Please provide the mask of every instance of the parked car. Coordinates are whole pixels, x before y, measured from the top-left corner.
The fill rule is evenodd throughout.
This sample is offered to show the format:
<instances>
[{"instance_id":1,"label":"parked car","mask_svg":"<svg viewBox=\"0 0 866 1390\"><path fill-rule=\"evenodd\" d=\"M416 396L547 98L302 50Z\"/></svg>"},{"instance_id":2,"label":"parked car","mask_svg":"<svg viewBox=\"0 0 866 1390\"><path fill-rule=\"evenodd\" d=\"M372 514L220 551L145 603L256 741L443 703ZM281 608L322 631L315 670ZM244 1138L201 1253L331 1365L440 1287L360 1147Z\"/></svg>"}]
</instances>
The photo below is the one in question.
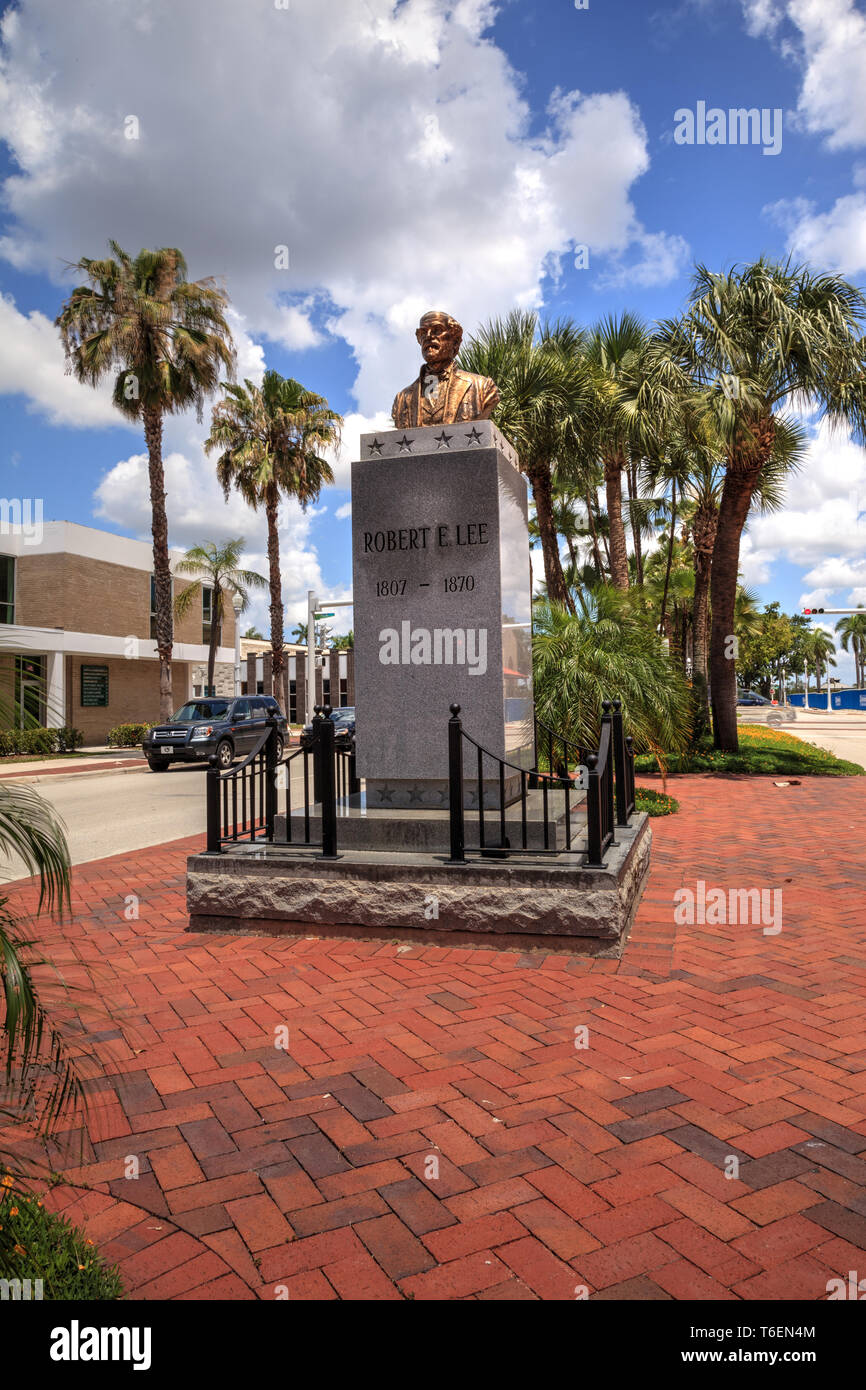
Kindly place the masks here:
<instances>
[{"instance_id":1,"label":"parked car","mask_svg":"<svg viewBox=\"0 0 866 1390\"><path fill-rule=\"evenodd\" d=\"M355 707L346 707L332 709L330 718L335 727L335 747L348 747L355 735ZM300 738L301 746L307 748L311 747L314 728L313 724L307 724L304 728Z\"/></svg>"},{"instance_id":2,"label":"parked car","mask_svg":"<svg viewBox=\"0 0 866 1390\"><path fill-rule=\"evenodd\" d=\"M287 722L276 700L272 696L256 695L231 699L211 697L189 701L167 723L155 726L143 737L142 748L151 770L161 773L177 762L207 762L212 754L216 754L221 769L229 769L236 756L245 756L252 751L265 728L270 712L276 716L278 729L277 748L278 761L289 737Z\"/></svg>"},{"instance_id":3,"label":"parked car","mask_svg":"<svg viewBox=\"0 0 866 1390\"><path fill-rule=\"evenodd\" d=\"M737 706L771 706L777 703L756 692L738 690Z\"/></svg>"}]
</instances>

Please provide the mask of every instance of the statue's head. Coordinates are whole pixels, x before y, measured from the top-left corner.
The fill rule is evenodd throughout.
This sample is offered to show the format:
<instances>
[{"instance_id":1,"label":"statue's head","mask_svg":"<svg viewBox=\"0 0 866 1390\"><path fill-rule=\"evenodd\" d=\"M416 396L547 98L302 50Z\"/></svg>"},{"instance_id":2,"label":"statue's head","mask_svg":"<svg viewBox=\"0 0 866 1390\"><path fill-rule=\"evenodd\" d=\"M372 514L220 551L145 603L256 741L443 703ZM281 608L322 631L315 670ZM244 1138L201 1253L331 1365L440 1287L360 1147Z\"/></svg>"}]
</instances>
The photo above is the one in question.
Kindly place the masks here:
<instances>
[{"instance_id":1,"label":"statue's head","mask_svg":"<svg viewBox=\"0 0 866 1390\"><path fill-rule=\"evenodd\" d=\"M462 340L463 329L456 319L443 311L431 311L422 315L416 337L427 365L433 372L438 372L448 367L457 357Z\"/></svg>"}]
</instances>

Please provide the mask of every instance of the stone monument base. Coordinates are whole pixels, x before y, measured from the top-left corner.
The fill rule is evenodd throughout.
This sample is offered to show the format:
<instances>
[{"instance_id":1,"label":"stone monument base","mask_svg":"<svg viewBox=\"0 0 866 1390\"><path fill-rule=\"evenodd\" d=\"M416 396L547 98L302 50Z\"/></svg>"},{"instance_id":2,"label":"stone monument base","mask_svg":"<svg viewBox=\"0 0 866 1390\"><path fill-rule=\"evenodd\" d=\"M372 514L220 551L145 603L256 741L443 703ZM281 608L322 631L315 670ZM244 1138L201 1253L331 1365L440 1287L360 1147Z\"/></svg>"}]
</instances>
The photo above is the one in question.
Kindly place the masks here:
<instances>
[{"instance_id":1,"label":"stone monument base","mask_svg":"<svg viewBox=\"0 0 866 1390\"><path fill-rule=\"evenodd\" d=\"M575 867L576 856L471 860L460 867L447 864L443 855L345 850L337 860L325 861L314 851L274 845L248 847L219 855L195 854L188 859L187 894L191 930L223 933L312 935L385 940L403 939L427 944L472 945L487 949L566 951L608 958L621 956L649 869L651 831L646 815L636 814L630 828L618 827L603 870Z\"/></svg>"}]
</instances>

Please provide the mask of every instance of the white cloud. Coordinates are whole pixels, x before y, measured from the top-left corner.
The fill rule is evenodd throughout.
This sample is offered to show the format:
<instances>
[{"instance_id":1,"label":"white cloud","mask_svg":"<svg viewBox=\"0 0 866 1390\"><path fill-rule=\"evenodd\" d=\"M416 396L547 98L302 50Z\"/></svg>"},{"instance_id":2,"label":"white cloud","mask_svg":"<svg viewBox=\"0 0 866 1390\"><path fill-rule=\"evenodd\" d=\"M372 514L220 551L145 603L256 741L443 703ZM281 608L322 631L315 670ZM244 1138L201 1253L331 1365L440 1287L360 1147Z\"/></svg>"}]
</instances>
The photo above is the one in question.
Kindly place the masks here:
<instances>
[{"instance_id":1,"label":"white cloud","mask_svg":"<svg viewBox=\"0 0 866 1390\"><path fill-rule=\"evenodd\" d=\"M169 499L170 545L184 549L206 540L221 542L241 536L246 540L244 567L268 577L266 522L263 513L250 510L235 491L226 503L210 463L174 450L164 458L166 489ZM305 514L297 501L282 501L279 516L280 560L287 628L306 617L306 597L308 589L325 589L317 553L310 540L311 523L318 512L310 507ZM94 495L94 514L148 541L152 537L147 458L146 454L135 454L113 466L101 480ZM269 631L268 595L266 591L255 597L244 620L258 625L262 631Z\"/></svg>"},{"instance_id":2,"label":"white cloud","mask_svg":"<svg viewBox=\"0 0 866 1390\"><path fill-rule=\"evenodd\" d=\"M802 199L777 202L766 209L786 230L790 250L799 258L832 273L855 276L866 270L866 192L858 192L839 198L828 212L817 213L814 204Z\"/></svg>"},{"instance_id":3,"label":"white cloud","mask_svg":"<svg viewBox=\"0 0 866 1390\"><path fill-rule=\"evenodd\" d=\"M783 55L795 57L803 72L797 112L800 125L809 133L825 135L829 148L836 150L861 146L866 142L866 95L862 76L866 68L866 16L853 0L742 0L749 32L754 35L779 36L786 18L796 33L796 44L784 38L781 43Z\"/></svg>"},{"instance_id":4,"label":"white cloud","mask_svg":"<svg viewBox=\"0 0 866 1390\"><path fill-rule=\"evenodd\" d=\"M19 312L12 298L0 294L0 394L24 394L29 399L29 409L44 412L52 424L85 428L126 423L111 403L111 387L107 385L96 390L83 386L65 372L64 355L57 329L45 315L37 311L25 315Z\"/></svg>"},{"instance_id":5,"label":"white cloud","mask_svg":"<svg viewBox=\"0 0 866 1390\"><path fill-rule=\"evenodd\" d=\"M626 264L621 256L612 258L608 268L597 280L598 289L604 289L631 286L642 288L670 283L685 271L690 257L690 247L682 237L661 232L651 233L635 230L634 244L637 255Z\"/></svg>"},{"instance_id":6,"label":"white cloud","mask_svg":"<svg viewBox=\"0 0 866 1390\"><path fill-rule=\"evenodd\" d=\"M437 303L456 313L469 331L490 314L540 302L542 280L575 241L600 254L624 255L635 242L644 283L667 275L674 239L636 222L629 189L648 166L647 134L625 93L554 93L546 131L535 133L519 79L486 31L496 8L483 0L372 0L328 0L293 0L290 9L238 5L235 0L152 0L135 18L109 0L81 0L73 8L45 0L25 0L3 20L0 115L18 171L3 186L11 223L4 252L15 264L61 278L63 262L103 252L108 234L135 252L142 243L181 245L194 275L222 276L251 333L299 349L315 344L327 326L345 339L358 360L357 407L368 415L385 408L418 367L411 329L418 312ZM130 114L140 121L140 139L125 139L124 120ZM277 269L279 246L289 249L289 268Z\"/></svg>"}]
</instances>

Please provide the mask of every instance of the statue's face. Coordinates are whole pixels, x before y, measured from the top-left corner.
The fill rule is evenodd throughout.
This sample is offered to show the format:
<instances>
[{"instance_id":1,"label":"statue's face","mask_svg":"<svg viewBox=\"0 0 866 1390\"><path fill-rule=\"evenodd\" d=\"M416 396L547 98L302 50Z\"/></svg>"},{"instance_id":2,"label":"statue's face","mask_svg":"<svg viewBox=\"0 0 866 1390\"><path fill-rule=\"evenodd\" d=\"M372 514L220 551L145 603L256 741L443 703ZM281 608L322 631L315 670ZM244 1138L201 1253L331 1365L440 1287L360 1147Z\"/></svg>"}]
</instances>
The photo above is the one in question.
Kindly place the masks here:
<instances>
[{"instance_id":1,"label":"statue's face","mask_svg":"<svg viewBox=\"0 0 866 1390\"><path fill-rule=\"evenodd\" d=\"M434 372L446 367L456 358L460 342L460 334L443 315L435 315L424 319L416 334L426 364Z\"/></svg>"}]
</instances>

